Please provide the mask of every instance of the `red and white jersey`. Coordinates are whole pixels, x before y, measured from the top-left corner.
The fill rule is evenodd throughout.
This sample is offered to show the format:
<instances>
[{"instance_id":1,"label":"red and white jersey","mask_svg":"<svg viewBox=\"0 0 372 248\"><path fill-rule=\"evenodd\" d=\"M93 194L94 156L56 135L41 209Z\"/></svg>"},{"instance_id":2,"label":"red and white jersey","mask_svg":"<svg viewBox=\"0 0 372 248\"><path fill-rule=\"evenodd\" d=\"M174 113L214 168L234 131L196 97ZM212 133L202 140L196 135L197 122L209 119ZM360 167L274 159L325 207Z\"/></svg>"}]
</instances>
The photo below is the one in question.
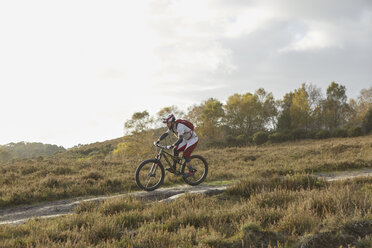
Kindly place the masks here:
<instances>
[{"instance_id":1,"label":"red and white jersey","mask_svg":"<svg viewBox=\"0 0 372 248\"><path fill-rule=\"evenodd\" d=\"M196 133L188 127L185 125L181 123L179 123L174 125L172 130L170 129L166 132L168 133L172 132L171 131L177 135L178 137L183 136L183 139L186 140L191 140L189 139L197 137Z\"/></svg>"}]
</instances>

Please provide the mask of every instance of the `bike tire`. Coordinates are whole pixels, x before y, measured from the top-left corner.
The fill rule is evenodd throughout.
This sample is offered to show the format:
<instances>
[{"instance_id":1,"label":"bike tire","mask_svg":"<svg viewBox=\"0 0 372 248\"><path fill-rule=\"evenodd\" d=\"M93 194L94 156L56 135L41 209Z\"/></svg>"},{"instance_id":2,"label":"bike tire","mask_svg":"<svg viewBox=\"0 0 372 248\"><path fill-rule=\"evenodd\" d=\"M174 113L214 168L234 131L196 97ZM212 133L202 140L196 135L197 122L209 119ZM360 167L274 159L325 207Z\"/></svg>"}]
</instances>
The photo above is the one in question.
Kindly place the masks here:
<instances>
[{"instance_id":1,"label":"bike tire","mask_svg":"<svg viewBox=\"0 0 372 248\"><path fill-rule=\"evenodd\" d=\"M187 168L186 163L183 163L182 167L181 168L181 172L184 176L182 177L185 183L194 186L198 185L204 181L207 176L208 172L208 164L205 158L199 155L193 155L190 157L193 168L197 167L197 170L194 176L185 176L185 169Z\"/></svg>"},{"instance_id":2,"label":"bike tire","mask_svg":"<svg viewBox=\"0 0 372 248\"><path fill-rule=\"evenodd\" d=\"M159 161L155 159L150 159L142 162L139 165L136 170L135 176L136 184L142 189L146 191L152 191L158 188L163 183L165 175L165 171L163 166L160 161ZM152 177L156 177L156 171L157 173L159 168L160 170L160 175L157 180L156 178L155 180L155 184L150 186L149 183ZM156 166L156 168L155 172L153 176L150 176L152 166ZM148 180L147 184L146 180Z\"/></svg>"}]
</instances>

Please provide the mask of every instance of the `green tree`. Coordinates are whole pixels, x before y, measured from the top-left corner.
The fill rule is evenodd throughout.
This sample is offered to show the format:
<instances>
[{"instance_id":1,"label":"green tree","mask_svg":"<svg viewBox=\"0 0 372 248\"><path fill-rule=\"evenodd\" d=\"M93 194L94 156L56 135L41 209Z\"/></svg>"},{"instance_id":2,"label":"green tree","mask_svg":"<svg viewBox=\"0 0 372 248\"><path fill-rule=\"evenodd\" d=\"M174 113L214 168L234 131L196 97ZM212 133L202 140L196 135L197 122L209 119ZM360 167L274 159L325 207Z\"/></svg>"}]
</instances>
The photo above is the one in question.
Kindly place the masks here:
<instances>
[{"instance_id":1,"label":"green tree","mask_svg":"<svg viewBox=\"0 0 372 248\"><path fill-rule=\"evenodd\" d=\"M156 117L157 123L161 123L162 118L167 115L171 113L172 113L177 117L175 118L180 119L184 118L185 114L182 110L179 110L179 108L177 106L173 105L172 106L164 107L157 113L157 119Z\"/></svg>"},{"instance_id":2,"label":"green tree","mask_svg":"<svg viewBox=\"0 0 372 248\"><path fill-rule=\"evenodd\" d=\"M292 103L293 95L294 95L293 92L288 92L290 93L285 94L283 98L283 100L279 100L277 104L281 107L280 108L278 119L277 129L281 131L286 131L291 129L291 125L292 121L291 119L290 108Z\"/></svg>"},{"instance_id":3,"label":"green tree","mask_svg":"<svg viewBox=\"0 0 372 248\"><path fill-rule=\"evenodd\" d=\"M260 121L259 126L264 127L271 129L275 128L277 124L277 117L278 113L277 104L271 92L266 92L263 88L259 88L255 93L261 106L260 109L259 114L261 122Z\"/></svg>"},{"instance_id":4,"label":"green tree","mask_svg":"<svg viewBox=\"0 0 372 248\"><path fill-rule=\"evenodd\" d=\"M277 112L276 103L272 94L267 92L261 88L254 93L256 94L247 93L243 95L239 94L235 94L229 97L226 102L225 109L225 118L224 118L226 125L230 128L233 135L245 135L246 137L251 136L256 132L261 131L274 126L276 122L275 119Z\"/></svg>"},{"instance_id":5,"label":"green tree","mask_svg":"<svg viewBox=\"0 0 372 248\"><path fill-rule=\"evenodd\" d=\"M204 105L202 104L198 105L194 105L188 108L188 112L184 119L186 119L192 122L195 127L199 127L203 121L202 116Z\"/></svg>"},{"instance_id":6,"label":"green tree","mask_svg":"<svg viewBox=\"0 0 372 248\"><path fill-rule=\"evenodd\" d=\"M218 99L210 98L202 104L202 109L200 118L201 122L198 128L198 132L200 136L205 138L211 141L219 141L223 139L223 133L221 127L220 129L222 119L224 115L223 105Z\"/></svg>"},{"instance_id":7,"label":"green tree","mask_svg":"<svg viewBox=\"0 0 372 248\"><path fill-rule=\"evenodd\" d=\"M301 88L295 90L293 94L292 100L289 111L290 112L291 122L291 128L296 129L303 129L307 130L309 126L310 114L310 107L309 102L308 95L305 88L305 84L303 84Z\"/></svg>"},{"instance_id":8,"label":"green tree","mask_svg":"<svg viewBox=\"0 0 372 248\"><path fill-rule=\"evenodd\" d=\"M309 114L308 125L308 129L313 130L311 131L319 130L323 125L322 119L321 116L322 103L324 99L323 100L323 95L321 89L322 88L317 87L311 83L307 85L305 82L304 87L306 92L308 96Z\"/></svg>"},{"instance_id":9,"label":"green tree","mask_svg":"<svg viewBox=\"0 0 372 248\"><path fill-rule=\"evenodd\" d=\"M370 133L372 130L372 106L368 111L364 118L363 122L362 123L362 131L366 134Z\"/></svg>"},{"instance_id":10,"label":"green tree","mask_svg":"<svg viewBox=\"0 0 372 248\"><path fill-rule=\"evenodd\" d=\"M278 117L278 130L284 131L287 130L299 129L310 130L317 130L320 125L319 121L323 118L319 116L322 112L322 98L321 89L317 87L310 83L310 84L303 83L300 88L297 89L293 92L287 93L279 103L281 110Z\"/></svg>"},{"instance_id":11,"label":"green tree","mask_svg":"<svg viewBox=\"0 0 372 248\"><path fill-rule=\"evenodd\" d=\"M333 130L344 127L349 119L350 111L349 105L347 103L346 89L345 86L332 82L327 89L327 96L324 102L323 111L323 115L325 120L325 124L328 129Z\"/></svg>"},{"instance_id":12,"label":"green tree","mask_svg":"<svg viewBox=\"0 0 372 248\"><path fill-rule=\"evenodd\" d=\"M133 114L131 119L126 121L124 125L124 127L126 134L133 134L140 133L149 129L151 124L153 123L153 119L152 119L149 114L146 110L142 112L136 112Z\"/></svg>"},{"instance_id":13,"label":"green tree","mask_svg":"<svg viewBox=\"0 0 372 248\"><path fill-rule=\"evenodd\" d=\"M226 103L225 108L225 122L231 129L234 135L242 134L248 136L253 135L256 131L264 129L262 117L259 113L262 113L262 106L259 101L258 96L250 93L243 94L245 95L235 94L229 97Z\"/></svg>"},{"instance_id":14,"label":"green tree","mask_svg":"<svg viewBox=\"0 0 372 248\"><path fill-rule=\"evenodd\" d=\"M358 96L357 100L351 99L350 99L349 104L351 111L352 109L351 116L349 123L349 126L361 126L367 113L372 106L372 87L368 88L370 89L362 89L359 96Z\"/></svg>"}]
</instances>

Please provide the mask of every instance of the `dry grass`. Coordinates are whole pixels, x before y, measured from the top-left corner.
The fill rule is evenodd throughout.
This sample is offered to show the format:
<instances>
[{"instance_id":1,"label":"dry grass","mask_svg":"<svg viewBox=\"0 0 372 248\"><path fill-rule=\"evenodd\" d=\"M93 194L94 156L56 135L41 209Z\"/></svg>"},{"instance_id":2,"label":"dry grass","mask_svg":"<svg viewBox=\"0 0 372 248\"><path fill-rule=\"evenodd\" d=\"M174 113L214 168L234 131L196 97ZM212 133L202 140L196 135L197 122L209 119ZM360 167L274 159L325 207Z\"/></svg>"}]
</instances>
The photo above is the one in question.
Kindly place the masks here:
<instances>
[{"instance_id":1,"label":"dry grass","mask_svg":"<svg viewBox=\"0 0 372 248\"><path fill-rule=\"evenodd\" d=\"M237 197L235 193L242 185L234 186L225 194L214 197L206 197L198 195L187 195L171 203L148 203L131 197L109 200L99 205L92 203L84 203L77 208L74 214L49 220L33 220L19 226L0 226L0 239L4 247L146 247L241 247L243 243L245 247L294 247L305 238L314 233L330 233L327 237L335 242L328 247L338 247L340 241L350 242L357 247L371 247L362 244L371 244L372 226L372 177L310 188L306 183L301 187L286 187L279 183L275 186L265 187L265 182L248 196ZM298 186L304 180L297 179Z\"/></svg>"},{"instance_id":2,"label":"dry grass","mask_svg":"<svg viewBox=\"0 0 372 248\"><path fill-rule=\"evenodd\" d=\"M85 202L77 207L74 214L49 220L36 219L19 226L0 226L0 247L297 247L300 243L306 247L359 247L372 247L372 178L365 178L329 183L313 178L309 173L324 171L332 171L372 167L372 136L355 138L333 139L322 141L305 141L258 147L230 148L196 152L206 157L210 165L209 181L235 179L239 181L222 195L211 197L196 195L186 195L171 203L150 203L130 197L110 200L100 204ZM13 163L1 166L2 177L1 182L0 204L4 206L78 196L128 191L136 189L133 178L134 170L140 161L134 160L124 160L120 161L107 157L100 159L87 159L68 157L64 154L42 160L19 160ZM178 178L167 175L165 183L169 185L180 182Z\"/></svg>"},{"instance_id":3,"label":"dry grass","mask_svg":"<svg viewBox=\"0 0 372 248\"><path fill-rule=\"evenodd\" d=\"M129 159L117 159L98 145L92 145L88 150L93 150L96 155L102 150L102 154L91 157L84 156L84 152L80 152L78 157L75 153L68 152L42 159L22 159L0 166L1 176L0 180L0 207L6 207L21 204L26 204L80 196L109 194L126 192L138 189L133 179L135 169L142 159L149 158L154 155L149 154ZM238 180L251 177L274 178L287 175L306 174L323 171L333 171L372 167L372 136L364 136L366 137L331 139L321 141L311 140L270 145L235 148L228 148L194 152L205 156L210 166L207 181L226 180ZM179 178L167 173L164 185L183 183Z\"/></svg>"}]
</instances>

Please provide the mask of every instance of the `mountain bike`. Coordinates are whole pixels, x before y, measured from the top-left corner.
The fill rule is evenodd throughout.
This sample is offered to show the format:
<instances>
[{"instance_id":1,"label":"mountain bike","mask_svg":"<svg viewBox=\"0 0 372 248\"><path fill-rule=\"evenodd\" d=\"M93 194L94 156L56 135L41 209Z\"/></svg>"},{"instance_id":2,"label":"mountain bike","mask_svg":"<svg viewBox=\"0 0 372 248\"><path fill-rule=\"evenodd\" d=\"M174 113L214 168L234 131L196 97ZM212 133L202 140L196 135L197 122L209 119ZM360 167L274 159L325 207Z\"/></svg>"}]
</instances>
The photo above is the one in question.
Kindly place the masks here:
<instances>
[{"instance_id":1,"label":"mountain bike","mask_svg":"<svg viewBox=\"0 0 372 248\"><path fill-rule=\"evenodd\" d=\"M190 185L195 186L199 184L204 181L207 175L208 171L208 165L206 159L199 155L194 155L190 156L192 168L186 167L186 162L184 158L172 155L168 150L167 146L163 146L156 144L154 144L157 150L157 154L155 159L149 159L144 161L140 163L136 170L135 177L137 185L142 189L146 191L152 191L158 188L163 183L165 176L165 170L162 161L163 159L169 167L166 170L178 176L181 176L184 182ZM173 166L172 162L175 162L175 166Z\"/></svg>"}]
</instances>

